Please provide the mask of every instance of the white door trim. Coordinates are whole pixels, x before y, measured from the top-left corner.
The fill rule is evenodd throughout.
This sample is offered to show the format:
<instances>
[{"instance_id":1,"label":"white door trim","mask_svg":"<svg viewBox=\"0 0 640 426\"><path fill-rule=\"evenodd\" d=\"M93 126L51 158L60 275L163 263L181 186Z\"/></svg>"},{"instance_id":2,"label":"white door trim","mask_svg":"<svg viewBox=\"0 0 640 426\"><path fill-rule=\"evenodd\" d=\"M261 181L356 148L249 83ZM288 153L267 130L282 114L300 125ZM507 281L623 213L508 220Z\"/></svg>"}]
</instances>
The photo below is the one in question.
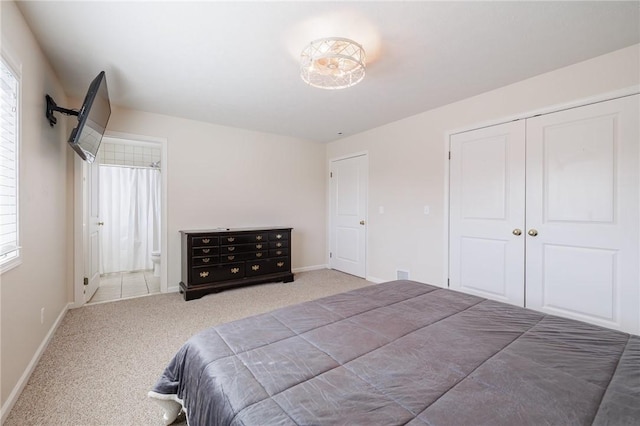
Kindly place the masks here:
<instances>
[{"instance_id":1,"label":"white door trim","mask_svg":"<svg viewBox=\"0 0 640 426\"><path fill-rule=\"evenodd\" d=\"M84 236L83 221L84 211L83 174L83 160L73 152L74 166L74 267L73 290L74 297L73 302L70 306L72 308L77 308L85 305L84 294L84 287L83 283L85 264Z\"/></svg>"},{"instance_id":2,"label":"white door trim","mask_svg":"<svg viewBox=\"0 0 640 426\"><path fill-rule=\"evenodd\" d=\"M83 192L82 171L83 161L74 153L74 256L73 301L69 308L77 308L84 305L83 281L84 275L84 244L83 211L85 200ZM104 136L115 139L125 139L130 141L149 142L161 146L161 164L162 169L161 178L162 184L161 193L162 197L161 204L161 292L178 291L178 285L168 288L168 220L167 179L168 173L167 160L168 140L165 138L118 132L107 131Z\"/></svg>"},{"instance_id":3,"label":"white door trim","mask_svg":"<svg viewBox=\"0 0 640 426\"><path fill-rule=\"evenodd\" d=\"M444 252L443 287L448 287L450 261L449 260L449 240L450 236L449 227L450 227L449 220L450 213L449 209L450 163L449 164L450 139L452 135L491 126L505 123L511 121L530 118L535 116L583 106L591 104L615 99L634 95L640 93L640 85L635 85L629 87L564 103L558 104L505 117L478 123L447 131L444 136L444 154L443 159L445 163L444 171L443 188L444 199L443 218L443 246Z\"/></svg>"}]
</instances>

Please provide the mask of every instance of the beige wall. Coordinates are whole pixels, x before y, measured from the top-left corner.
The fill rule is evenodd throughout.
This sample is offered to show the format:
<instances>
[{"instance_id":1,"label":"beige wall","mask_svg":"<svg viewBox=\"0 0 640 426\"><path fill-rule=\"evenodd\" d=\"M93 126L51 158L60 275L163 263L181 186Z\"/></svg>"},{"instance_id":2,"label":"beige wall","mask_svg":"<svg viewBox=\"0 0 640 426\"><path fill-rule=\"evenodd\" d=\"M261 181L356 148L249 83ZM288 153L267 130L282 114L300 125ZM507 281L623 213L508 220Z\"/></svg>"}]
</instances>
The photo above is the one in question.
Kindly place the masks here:
<instances>
[{"instance_id":1,"label":"beige wall","mask_svg":"<svg viewBox=\"0 0 640 426\"><path fill-rule=\"evenodd\" d=\"M396 269L409 269L413 279L438 285L445 285L447 251L446 236L445 176L446 172L445 143L447 132L453 131L535 110L629 87L640 84L640 44L545 74L471 98L407 118L327 145L327 161L356 152L369 151L368 245L367 274L370 278L386 280L395 278ZM430 206L430 214L426 217L422 211L425 205ZM379 214L378 206L384 206L384 214Z\"/></svg>"},{"instance_id":2,"label":"beige wall","mask_svg":"<svg viewBox=\"0 0 640 426\"><path fill-rule=\"evenodd\" d=\"M167 163L162 165L163 173L167 173L168 237L168 287L176 287L180 280L180 230L222 227L285 226L293 227L292 268L314 267L325 264L325 191L324 166L325 146L319 143L138 111L115 109L109 122L108 131L167 139Z\"/></svg>"},{"instance_id":3,"label":"beige wall","mask_svg":"<svg viewBox=\"0 0 640 426\"><path fill-rule=\"evenodd\" d=\"M70 227L73 219L70 208L72 199L70 159L71 155L66 143L67 128L61 116L56 128L50 128L44 116L44 94L49 93L61 106L65 106L67 100L55 75L13 2L1 1L1 46L22 68L22 103L20 181L20 237L22 264L0 275L0 316L1 324L0 399L3 406L58 317L67 308L70 266ZM40 322L41 307L45 309L44 324Z\"/></svg>"}]
</instances>

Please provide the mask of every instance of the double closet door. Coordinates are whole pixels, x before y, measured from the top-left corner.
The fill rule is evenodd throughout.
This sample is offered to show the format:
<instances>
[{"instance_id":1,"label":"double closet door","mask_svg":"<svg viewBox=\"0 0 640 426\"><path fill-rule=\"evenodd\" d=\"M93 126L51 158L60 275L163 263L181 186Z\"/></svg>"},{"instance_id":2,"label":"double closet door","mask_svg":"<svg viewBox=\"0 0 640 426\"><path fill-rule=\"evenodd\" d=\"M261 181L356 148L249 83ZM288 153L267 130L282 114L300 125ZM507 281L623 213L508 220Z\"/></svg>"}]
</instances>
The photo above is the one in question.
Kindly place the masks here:
<instances>
[{"instance_id":1,"label":"double closet door","mask_svg":"<svg viewBox=\"0 0 640 426\"><path fill-rule=\"evenodd\" d=\"M487 298L633 333L640 333L640 244L639 109L640 97L635 95L452 135L450 141L450 217L449 266L450 288Z\"/></svg>"}]
</instances>

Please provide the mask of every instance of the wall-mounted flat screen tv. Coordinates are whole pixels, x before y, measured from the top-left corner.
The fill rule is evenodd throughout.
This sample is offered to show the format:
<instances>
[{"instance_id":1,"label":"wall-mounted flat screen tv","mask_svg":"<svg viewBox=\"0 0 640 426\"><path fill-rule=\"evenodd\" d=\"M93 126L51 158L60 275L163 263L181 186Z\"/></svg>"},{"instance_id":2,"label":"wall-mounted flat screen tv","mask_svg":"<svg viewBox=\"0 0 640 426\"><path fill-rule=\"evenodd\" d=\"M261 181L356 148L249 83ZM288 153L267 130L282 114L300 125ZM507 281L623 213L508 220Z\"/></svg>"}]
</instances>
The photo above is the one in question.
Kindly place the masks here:
<instances>
[{"instance_id":1,"label":"wall-mounted flat screen tv","mask_svg":"<svg viewBox=\"0 0 640 426\"><path fill-rule=\"evenodd\" d=\"M105 74L103 70L92 82L88 90L81 108L78 113L78 125L72 131L68 141L71 146L80 156L85 161L92 163L95 159L111 113L110 103Z\"/></svg>"}]
</instances>

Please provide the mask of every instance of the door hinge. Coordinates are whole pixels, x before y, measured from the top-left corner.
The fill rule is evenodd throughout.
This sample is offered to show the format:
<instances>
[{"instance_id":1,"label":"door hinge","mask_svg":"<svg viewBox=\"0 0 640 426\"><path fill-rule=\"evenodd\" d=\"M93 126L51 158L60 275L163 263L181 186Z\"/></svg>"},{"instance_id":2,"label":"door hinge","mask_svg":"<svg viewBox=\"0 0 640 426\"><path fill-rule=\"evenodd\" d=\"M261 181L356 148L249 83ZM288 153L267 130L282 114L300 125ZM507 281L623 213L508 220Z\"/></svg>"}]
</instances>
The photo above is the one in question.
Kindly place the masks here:
<instances>
[{"instance_id":1,"label":"door hinge","mask_svg":"<svg viewBox=\"0 0 640 426\"><path fill-rule=\"evenodd\" d=\"M447 282L447 287L450 287L450 280L448 277Z\"/></svg>"},{"instance_id":2,"label":"door hinge","mask_svg":"<svg viewBox=\"0 0 640 426\"><path fill-rule=\"evenodd\" d=\"M333 176L333 174L331 171L330 173L330 178L334 177Z\"/></svg>"},{"instance_id":3,"label":"door hinge","mask_svg":"<svg viewBox=\"0 0 640 426\"><path fill-rule=\"evenodd\" d=\"M83 282L83 283L85 286L89 285L89 281L87 277L84 277Z\"/></svg>"},{"instance_id":4,"label":"door hinge","mask_svg":"<svg viewBox=\"0 0 640 426\"><path fill-rule=\"evenodd\" d=\"M451 158L451 151L449 151L448 156L449 161Z\"/></svg>"},{"instance_id":5,"label":"door hinge","mask_svg":"<svg viewBox=\"0 0 640 426\"><path fill-rule=\"evenodd\" d=\"M332 258L332 252L330 252L330 258Z\"/></svg>"}]
</instances>

